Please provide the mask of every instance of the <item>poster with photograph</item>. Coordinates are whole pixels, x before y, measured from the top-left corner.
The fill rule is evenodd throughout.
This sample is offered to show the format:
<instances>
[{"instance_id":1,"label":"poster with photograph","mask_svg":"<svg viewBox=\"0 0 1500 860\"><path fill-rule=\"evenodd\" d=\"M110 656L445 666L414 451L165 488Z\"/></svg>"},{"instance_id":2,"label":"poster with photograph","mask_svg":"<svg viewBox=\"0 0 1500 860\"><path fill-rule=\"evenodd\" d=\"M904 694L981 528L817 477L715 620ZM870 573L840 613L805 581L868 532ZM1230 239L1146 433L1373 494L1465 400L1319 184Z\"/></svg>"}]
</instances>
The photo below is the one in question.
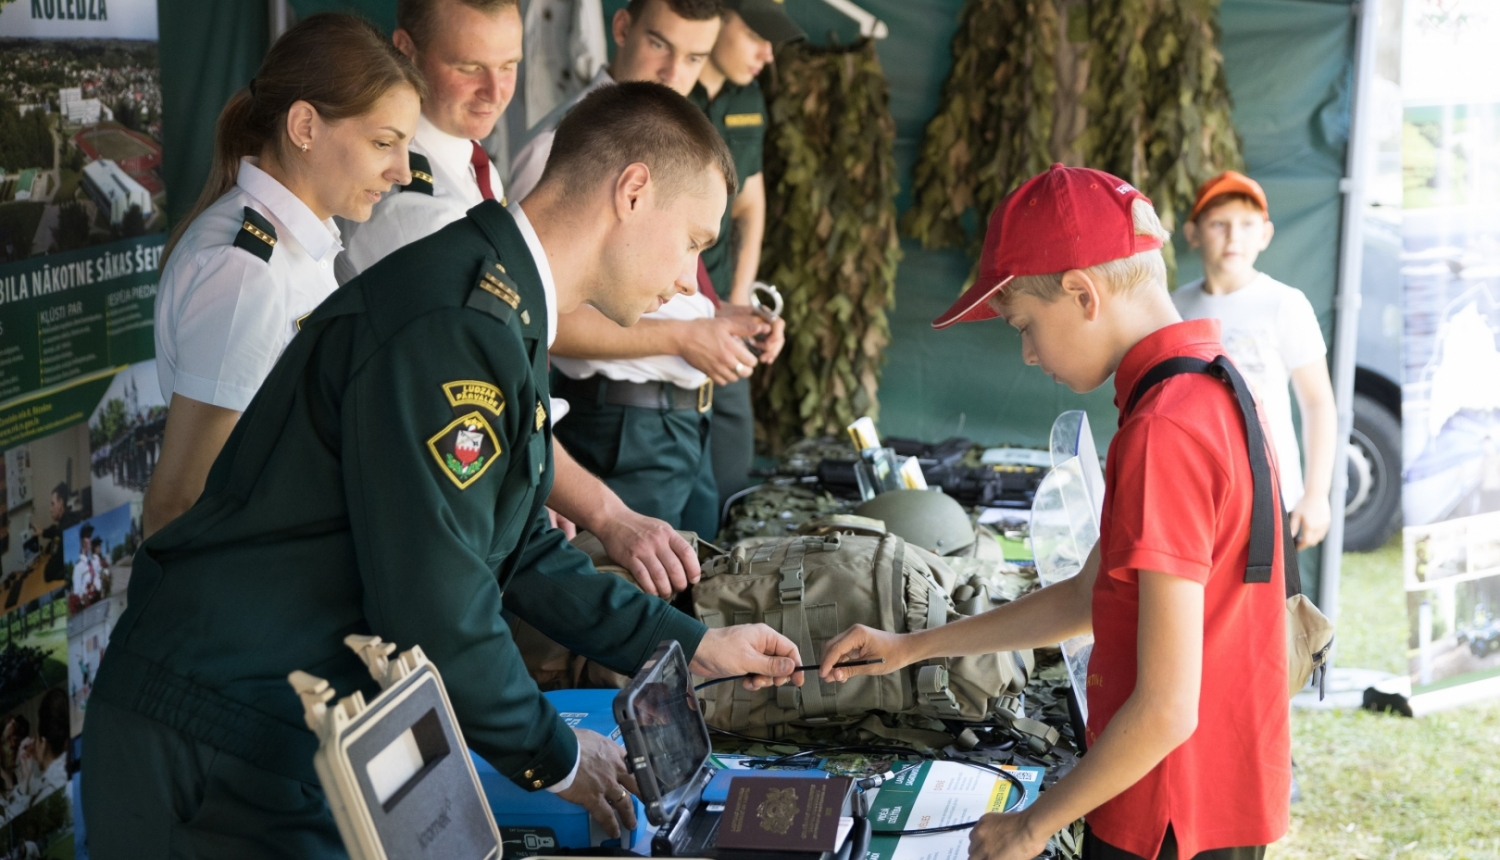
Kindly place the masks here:
<instances>
[{"instance_id":1,"label":"poster with photograph","mask_svg":"<svg viewBox=\"0 0 1500 860\"><path fill-rule=\"evenodd\" d=\"M162 117L156 0L0 0L0 48L7 61L0 82L0 455L0 795L0 857L74 857L70 776L76 776L75 738L81 730L94 672L124 603L132 553L139 540L140 500L156 461L166 414L154 366L153 315L160 259L167 231L162 173Z\"/></svg>"},{"instance_id":2,"label":"poster with photograph","mask_svg":"<svg viewBox=\"0 0 1500 860\"><path fill-rule=\"evenodd\" d=\"M1403 466L1404 572L1410 618L1409 653L1414 695L1436 693L1470 684L1500 682L1500 506L1500 314L1500 83L1490 75L1463 75L1464 68L1487 68L1495 39L1500 38L1500 12L1470 3L1457 15L1451 5L1421 0L1407 4L1403 65L1403 291L1404 297Z\"/></svg>"}]
</instances>

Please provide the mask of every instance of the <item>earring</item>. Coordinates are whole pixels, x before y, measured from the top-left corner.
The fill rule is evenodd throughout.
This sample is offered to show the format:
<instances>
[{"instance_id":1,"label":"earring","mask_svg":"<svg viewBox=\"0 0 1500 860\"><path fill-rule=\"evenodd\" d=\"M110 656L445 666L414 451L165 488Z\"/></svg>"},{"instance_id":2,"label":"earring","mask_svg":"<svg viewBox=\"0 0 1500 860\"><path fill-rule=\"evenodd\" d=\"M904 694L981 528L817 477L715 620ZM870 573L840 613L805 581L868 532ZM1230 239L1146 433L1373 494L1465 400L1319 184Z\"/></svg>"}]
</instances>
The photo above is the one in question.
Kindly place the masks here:
<instances>
[{"instance_id":1,"label":"earring","mask_svg":"<svg viewBox=\"0 0 1500 860\"><path fill-rule=\"evenodd\" d=\"M308 144L306 142L302 143L300 148L303 153L307 152L309 148Z\"/></svg>"}]
</instances>

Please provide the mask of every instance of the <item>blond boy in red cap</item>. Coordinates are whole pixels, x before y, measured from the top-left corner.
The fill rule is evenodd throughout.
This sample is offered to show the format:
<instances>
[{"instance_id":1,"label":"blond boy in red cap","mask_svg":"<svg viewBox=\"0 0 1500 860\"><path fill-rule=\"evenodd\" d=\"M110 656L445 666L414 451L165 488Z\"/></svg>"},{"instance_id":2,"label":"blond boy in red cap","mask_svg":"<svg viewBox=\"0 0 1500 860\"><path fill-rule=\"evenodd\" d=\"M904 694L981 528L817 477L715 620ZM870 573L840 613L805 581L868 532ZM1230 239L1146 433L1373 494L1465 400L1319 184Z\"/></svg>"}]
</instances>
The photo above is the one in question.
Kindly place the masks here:
<instances>
[{"instance_id":1,"label":"blond boy in red cap","mask_svg":"<svg viewBox=\"0 0 1500 860\"><path fill-rule=\"evenodd\" d=\"M972 860L1029 860L1042 851L1049 836L1083 815L1088 822L1085 860L1257 858L1287 830L1291 773L1285 641L1285 570L1273 456L1247 385L1224 354L1217 320L1182 321L1170 299L1161 247L1167 237L1149 201L1128 183L1099 171L1055 165L1004 200L990 219L977 282L933 326L1001 317L1020 332L1024 359L1079 393L1113 380L1121 424L1108 452L1101 536L1079 575L978 616L908 635L855 626L824 646L820 677L837 682L862 672L891 672L927 659L1045 646L1091 631L1096 639L1087 671L1087 756L1024 812L987 814L970 833ZM835 662L883 657L879 666L833 669Z\"/></svg>"},{"instance_id":2,"label":"blond boy in red cap","mask_svg":"<svg viewBox=\"0 0 1500 860\"><path fill-rule=\"evenodd\" d=\"M1337 416L1322 332L1311 304L1301 291L1254 269L1258 255L1268 247L1274 233L1265 193L1259 183L1236 171L1226 171L1205 182L1197 191L1195 204L1183 229L1184 236L1202 255L1204 278L1182 286L1172 294L1174 304L1185 319L1215 318L1221 321L1224 348L1258 394L1279 461L1282 495L1300 549L1321 543L1330 524L1330 492L1337 432ZM1289 380L1302 416L1302 448L1299 452L1288 392Z\"/></svg>"}]
</instances>

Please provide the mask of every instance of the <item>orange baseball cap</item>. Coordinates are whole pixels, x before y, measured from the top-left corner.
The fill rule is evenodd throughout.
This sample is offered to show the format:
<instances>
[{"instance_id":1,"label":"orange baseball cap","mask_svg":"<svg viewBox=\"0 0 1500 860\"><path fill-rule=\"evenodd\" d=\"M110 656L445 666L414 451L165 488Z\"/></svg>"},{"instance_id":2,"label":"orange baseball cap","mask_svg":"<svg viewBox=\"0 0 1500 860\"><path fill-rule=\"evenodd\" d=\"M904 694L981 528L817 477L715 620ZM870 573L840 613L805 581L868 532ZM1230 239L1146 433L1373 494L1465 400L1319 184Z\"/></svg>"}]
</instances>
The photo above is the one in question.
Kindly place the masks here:
<instances>
[{"instance_id":1,"label":"orange baseball cap","mask_svg":"<svg viewBox=\"0 0 1500 860\"><path fill-rule=\"evenodd\" d=\"M1232 193L1243 194L1252 198L1258 205L1263 213L1268 213L1269 209L1266 196L1262 188L1256 181L1241 173L1231 170L1222 173L1206 181L1198 188L1194 205L1188 220L1196 219L1207 202L1218 196Z\"/></svg>"}]
</instances>

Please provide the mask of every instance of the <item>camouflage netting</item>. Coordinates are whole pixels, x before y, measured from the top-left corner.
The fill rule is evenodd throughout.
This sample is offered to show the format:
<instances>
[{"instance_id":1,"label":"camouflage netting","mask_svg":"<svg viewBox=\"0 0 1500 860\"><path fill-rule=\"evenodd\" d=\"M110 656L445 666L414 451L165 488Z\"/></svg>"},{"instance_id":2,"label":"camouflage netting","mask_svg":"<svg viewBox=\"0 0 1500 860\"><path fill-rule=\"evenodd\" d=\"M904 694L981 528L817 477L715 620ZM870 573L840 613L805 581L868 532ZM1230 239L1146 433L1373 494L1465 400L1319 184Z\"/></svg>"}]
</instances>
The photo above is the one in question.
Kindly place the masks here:
<instances>
[{"instance_id":1,"label":"camouflage netting","mask_svg":"<svg viewBox=\"0 0 1500 860\"><path fill-rule=\"evenodd\" d=\"M926 247L965 247L976 256L990 211L1021 182L1055 162L1104 169L1131 182L1153 200L1165 226L1172 231L1191 204L1195 186L1219 171L1243 166L1219 46L1216 0L967 0L952 45L954 64L944 87L940 109L928 124L914 175L913 206L903 217L902 228ZM1170 245L1165 250L1170 268L1176 272ZM966 223L970 209L979 217Z\"/></svg>"},{"instance_id":2,"label":"camouflage netting","mask_svg":"<svg viewBox=\"0 0 1500 860\"><path fill-rule=\"evenodd\" d=\"M884 349L890 340L887 312L893 305L896 265L900 255L894 202L897 186L892 148L896 130L888 106L888 86L871 41L864 40L852 46L823 48L794 44L778 53L774 86L768 86L771 118L765 157L767 212L761 279L776 284L785 297L788 343L780 359L754 377L758 440L773 453L798 438L841 432L857 417L878 417L877 392Z\"/></svg>"}]
</instances>

